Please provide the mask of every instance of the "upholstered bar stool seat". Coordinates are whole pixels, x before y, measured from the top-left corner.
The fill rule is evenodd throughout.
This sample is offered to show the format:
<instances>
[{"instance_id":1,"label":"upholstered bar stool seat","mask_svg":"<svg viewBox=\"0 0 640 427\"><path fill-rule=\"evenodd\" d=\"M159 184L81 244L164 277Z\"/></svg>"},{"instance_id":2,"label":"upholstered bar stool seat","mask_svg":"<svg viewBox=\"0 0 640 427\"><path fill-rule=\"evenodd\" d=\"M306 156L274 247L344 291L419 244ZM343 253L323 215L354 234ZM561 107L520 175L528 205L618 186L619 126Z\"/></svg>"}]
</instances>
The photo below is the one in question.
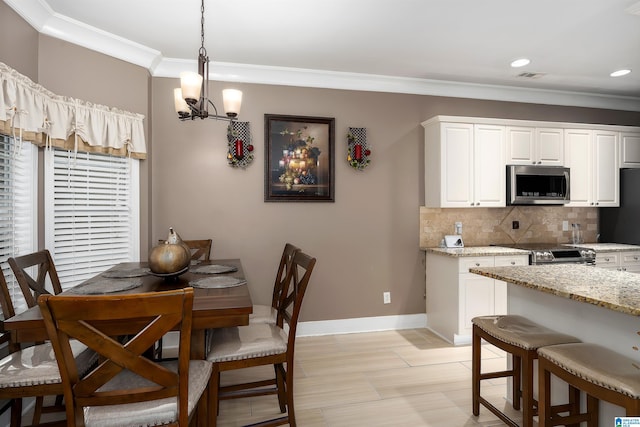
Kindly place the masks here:
<instances>
[{"instance_id":1,"label":"upholstered bar stool seat","mask_svg":"<svg viewBox=\"0 0 640 427\"><path fill-rule=\"evenodd\" d=\"M588 343L576 343L550 346L538 349L539 361L539 426L552 426L585 421L589 427L598 426L598 401L603 400L625 408L627 416L640 416L640 369L634 360L599 345ZM587 412L579 413L579 400L574 409L576 415L570 418L555 413L550 405L550 373L566 382L571 386L583 391L587 394Z\"/></svg>"},{"instance_id":2,"label":"upholstered bar stool seat","mask_svg":"<svg viewBox=\"0 0 640 427\"><path fill-rule=\"evenodd\" d=\"M533 396L533 363L537 358L537 350L541 347L558 344L579 342L580 340L572 336L557 332L517 315L505 315L501 316L482 316L473 318L472 359L473 413L479 416L479 407L481 403L505 423L513 427L518 427L517 423L481 396L480 389L481 380L508 377L513 378L513 408L519 411L522 398L523 427L531 427L533 423L533 417L536 413L537 404ZM482 339L510 354L512 358L512 368L504 371L481 373L481 343Z\"/></svg>"}]
</instances>

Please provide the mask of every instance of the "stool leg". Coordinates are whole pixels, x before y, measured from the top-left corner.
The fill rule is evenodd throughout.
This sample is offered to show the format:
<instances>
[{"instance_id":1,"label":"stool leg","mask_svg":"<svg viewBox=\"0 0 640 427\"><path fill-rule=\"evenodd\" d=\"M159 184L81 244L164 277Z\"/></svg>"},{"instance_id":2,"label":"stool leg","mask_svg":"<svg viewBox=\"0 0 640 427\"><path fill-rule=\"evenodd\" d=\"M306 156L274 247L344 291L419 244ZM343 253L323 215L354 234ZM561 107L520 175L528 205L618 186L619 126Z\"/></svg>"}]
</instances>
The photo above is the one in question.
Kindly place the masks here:
<instances>
[{"instance_id":1,"label":"stool leg","mask_svg":"<svg viewBox=\"0 0 640 427\"><path fill-rule=\"evenodd\" d=\"M520 410L520 399L522 395L522 384L521 380L522 376L522 362L521 357L514 354L512 354L513 388L512 398L513 402L513 408L516 410Z\"/></svg>"},{"instance_id":2,"label":"stool leg","mask_svg":"<svg viewBox=\"0 0 640 427\"><path fill-rule=\"evenodd\" d=\"M587 393L587 411L589 415L589 418L587 422L587 427L598 427L599 423L599 400Z\"/></svg>"},{"instance_id":3,"label":"stool leg","mask_svg":"<svg viewBox=\"0 0 640 427\"><path fill-rule=\"evenodd\" d=\"M533 364L535 357L534 352L526 352L522 364L523 368L522 377L522 385L523 427L532 427L533 425L534 406L533 389Z\"/></svg>"},{"instance_id":4,"label":"stool leg","mask_svg":"<svg viewBox=\"0 0 640 427\"><path fill-rule=\"evenodd\" d=\"M472 411L475 416L479 416L480 405L479 401L480 393L480 376L481 368L480 364L481 356L481 339L477 330L477 326L473 325L472 342Z\"/></svg>"},{"instance_id":5,"label":"stool leg","mask_svg":"<svg viewBox=\"0 0 640 427\"><path fill-rule=\"evenodd\" d=\"M570 407L569 411L569 415L580 415L580 390L573 386L569 385L568 387L569 407ZM568 427L580 427L580 423L572 424L566 426ZM587 411L590 413L590 409L588 407Z\"/></svg>"},{"instance_id":6,"label":"stool leg","mask_svg":"<svg viewBox=\"0 0 640 427\"><path fill-rule=\"evenodd\" d=\"M539 383L538 392L538 427L547 427L551 426L550 421L551 416L550 393L550 373L544 368L542 359L539 359L538 368L538 379Z\"/></svg>"}]
</instances>

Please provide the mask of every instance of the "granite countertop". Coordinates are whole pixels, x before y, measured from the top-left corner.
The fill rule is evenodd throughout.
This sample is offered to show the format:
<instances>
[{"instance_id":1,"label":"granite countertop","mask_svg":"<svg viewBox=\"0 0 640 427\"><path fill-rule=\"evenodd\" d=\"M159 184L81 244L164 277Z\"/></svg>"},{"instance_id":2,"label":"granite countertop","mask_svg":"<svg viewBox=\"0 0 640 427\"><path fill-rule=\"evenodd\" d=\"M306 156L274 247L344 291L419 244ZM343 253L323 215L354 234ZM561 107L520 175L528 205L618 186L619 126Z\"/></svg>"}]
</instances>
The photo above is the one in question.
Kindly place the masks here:
<instances>
[{"instance_id":1,"label":"granite countertop","mask_svg":"<svg viewBox=\"0 0 640 427\"><path fill-rule=\"evenodd\" d=\"M570 264L558 264L554 265L546 265L499 267L471 268L470 272L548 293L562 297L592 304L631 315L640 316L640 274L610 270L589 266Z\"/></svg>"},{"instance_id":2,"label":"granite countertop","mask_svg":"<svg viewBox=\"0 0 640 427\"><path fill-rule=\"evenodd\" d=\"M582 244L567 244L566 246L582 248L593 249L596 253L601 252L611 252L634 251L640 251L640 245L621 244L615 243L584 243Z\"/></svg>"},{"instance_id":3,"label":"granite countertop","mask_svg":"<svg viewBox=\"0 0 640 427\"><path fill-rule=\"evenodd\" d=\"M477 246L475 247L453 248L426 248L427 253L431 253L448 256L455 257L489 256L499 256L528 255L529 251L511 248L496 246Z\"/></svg>"}]
</instances>

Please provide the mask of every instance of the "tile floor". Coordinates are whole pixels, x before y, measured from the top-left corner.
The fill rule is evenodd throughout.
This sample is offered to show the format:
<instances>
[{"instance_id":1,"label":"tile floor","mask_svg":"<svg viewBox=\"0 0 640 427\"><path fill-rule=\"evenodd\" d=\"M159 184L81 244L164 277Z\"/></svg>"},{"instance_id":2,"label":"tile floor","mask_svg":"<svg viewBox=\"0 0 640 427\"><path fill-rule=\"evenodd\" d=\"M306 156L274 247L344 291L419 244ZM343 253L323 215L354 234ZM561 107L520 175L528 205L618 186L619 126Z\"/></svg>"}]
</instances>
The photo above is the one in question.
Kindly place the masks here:
<instances>
[{"instance_id":1,"label":"tile floor","mask_svg":"<svg viewBox=\"0 0 640 427\"><path fill-rule=\"evenodd\" d=\"M481 405L479 418L472 415L471 402L471 346L454 347L425 329L412 329L395 331L298 338L296 347L295 404L297 423L300 427L382 426L397 427L437 427L504 426L502 422ZM222 401L217 424L222 427L241 426L279 414L277 399L274 395L261 397ZM503 408L516 422L522 418L505 401L506 381L501 379L483 382L482 394L498 407ZM483 368L498 370L506 368L506 354L492 346L483 346ZM223 384L258 375L272 373L272 367L223 373Z\"/></svg>"},{"instance_id":2,"label":"tile floor","mask_svg":"<svg viewBox=\"0 0 640 427\"><path fill-rule=\"evenodd\" d=\"M454 347L425 329L413 329L382 332L298 338L296 347L295 402L297 424L302 427L379 426L433 427L500 426L505 425L486 409L481 406L480 417L473 416L471 406L471 346ZM279 412L275 395L229 401L222 401L218 421L219 426L239 426L263 419ZM521 419L505 400L506 380L483 381L482 393L497 407L502 408L515 420ZM506 369L506 354L493 346L485 345L483 349L483 368L497 370ZM235 372L227 372L226 382L232 382L231 375L239 375ZM269 366L266 375L272 373Z\"/></svg>"}]
</instances>

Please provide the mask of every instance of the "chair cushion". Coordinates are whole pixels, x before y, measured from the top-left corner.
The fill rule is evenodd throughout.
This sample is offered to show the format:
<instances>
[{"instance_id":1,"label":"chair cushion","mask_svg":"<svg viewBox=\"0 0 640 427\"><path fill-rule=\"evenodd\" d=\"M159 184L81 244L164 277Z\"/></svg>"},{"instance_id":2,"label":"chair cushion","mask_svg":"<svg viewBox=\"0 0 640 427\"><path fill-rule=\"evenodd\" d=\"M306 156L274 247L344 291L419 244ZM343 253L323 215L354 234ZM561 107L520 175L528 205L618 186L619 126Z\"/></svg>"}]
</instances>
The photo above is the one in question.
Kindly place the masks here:
<instances>
[{"instance_id":1,"label":"chair cushion","mask_svg":"<svg viewBox=\"0 0 640 427\"><path fill-rule=\"evenodd\" d=\"M275 324L276 320L277 312L273 307L265 305L253 305L253 311L249 317L249 322L258 324L259 323Z\"/></svg>"},{"instance_id":2,"label":"chair cushion","mask_svg":"<svg viewBox=\"0 0 640 427\"><path fill-rule=\"evenodd\" d=\"M142 427L163 425L177 421L177 398L168 398L151 401L118 405L84 407L85 427L105 427L136 426ZM191 360L189 367L189 380L188 413L192 413L208 383L211 373L211 363L201 360ZM142 386L146 384L153 385L153 383L129 371L122 371L108 383L99 390L106 391L112 389L120 389L127 386L132 388ZM178 361L168 361L161 364L177 373Z\"/></svg>"},{"instance_id":3,"label":"chair cushion","mask_svg":"<svg viewBox=\"0 0 640 427\"><path fill-rule=\"evenodd\" d=\"M504 315L500 316L480 316L472 319L472 323L477 326L491 336L499 340L526 350L535 350L543 346L558 344L580 342L580 340L572 336L560 333L535 323L524 317L517 315Z\"/></svg>"},{"instance_id":4,"label":"chair cushion","mask_svg":"<svg viewBox=\"0 0 640 427\"><path fill-rule=\"evenodd\" d=\"M637 363L632 359L601 346L589 343L572 343L545 347L538 349L538 354L572 374L587 381L597 385L623 394L636 399L640 398L640 370Z\"/></svg>"},{"instance_id":5,"label":"chair cushion","mask_svg":"<svg viewBox=\"0 0 640 427\"><path fill-rule=\"evenodd\" d=\"M0 389L7 388L30 386L61 383L61 377L51 342L43 344L32 346L13 353L0 360ZM78 366L81 376L97 361L97 354L78 341L70 341L73 354L77 356Z\"/></svg>"},{"instance_id":6,"label":"chair cushion","mask_svg":"<svg viewBox=\"0 0 640 427\"><path fill-rule=\"evenodd\" d=\"M207 360L215 363L220 362L246 359L286 353L287 349L287 336L283 329L273 324L250 324L246 326L223 328L213 330L208 350Z\"/></svg>"}]
</instances>

